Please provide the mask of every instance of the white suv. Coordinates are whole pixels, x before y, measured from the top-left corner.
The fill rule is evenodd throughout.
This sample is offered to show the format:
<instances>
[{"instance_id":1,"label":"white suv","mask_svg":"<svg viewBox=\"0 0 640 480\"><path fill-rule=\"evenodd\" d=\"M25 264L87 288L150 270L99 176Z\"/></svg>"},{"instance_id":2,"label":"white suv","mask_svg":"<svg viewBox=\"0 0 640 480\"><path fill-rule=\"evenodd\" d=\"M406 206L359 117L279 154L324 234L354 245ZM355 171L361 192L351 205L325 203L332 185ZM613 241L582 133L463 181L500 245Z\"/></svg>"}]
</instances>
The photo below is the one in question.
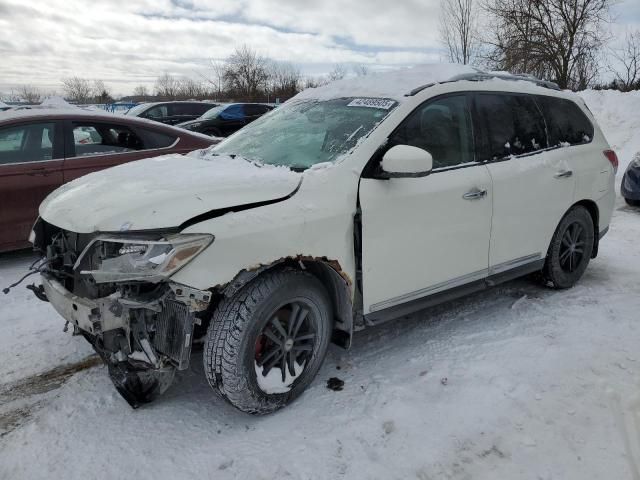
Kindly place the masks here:
<instances>
[{"instance_id":1,"label":"white suv","mask_svg":"<svg viewBox=\"0 0 640 480\"><path fill-rule=\"evenodd\" d=\"M47 254L39 267L44 285L36 290L101 354L119 391L134 407L154 399L169 386L176 370L188 368L193 341L203 338L205 374L213 389L239 409L256 414L272 412L296 398L317 374L330 342L349 347L354 331L532 272L540 272L547 286L568 289L580 279L608 228L614 203L614 177L618 161L584 103L577 96L530 77L486 74L463 66L435 65L340 81L304 92L212 148L185 156L172 155L130 163L80 178L52 193L43 203L34 230L34 245Z\"/></svg>"}]
</instances>

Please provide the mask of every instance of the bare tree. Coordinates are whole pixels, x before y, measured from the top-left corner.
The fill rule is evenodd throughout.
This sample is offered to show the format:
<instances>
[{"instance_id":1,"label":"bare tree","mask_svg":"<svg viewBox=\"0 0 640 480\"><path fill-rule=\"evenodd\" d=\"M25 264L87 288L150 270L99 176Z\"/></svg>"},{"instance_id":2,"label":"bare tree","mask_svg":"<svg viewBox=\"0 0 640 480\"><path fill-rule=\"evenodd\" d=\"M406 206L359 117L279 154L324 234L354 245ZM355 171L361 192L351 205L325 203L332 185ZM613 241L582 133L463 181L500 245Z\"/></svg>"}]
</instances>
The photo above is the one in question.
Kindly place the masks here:
<instances>
[{"instance_id":1,"label":"bare tree","mask_svg":"<svg viewBox=\"0 0 640 480\"><path fill-rule=\"evenodd\" d=\"M204 83L201 80L200 82L188 77L183 77L177 81L177 88L176 97L180 99L203 99L208 97L208 91Z\"/></svg>"},{"instance_id":2,"label":"bare tree","mask_svg":"<svg viewBox=\"0 0 640 480\"><path fill-rule=\"evenodd\" d=\"M173 76L165 72L164 74L157 78L155 83L154 88L156 95L165 100L172 100L177 97L179 88L178 84L178 80Z\"/></svg>"},{"instance_id":3,"label":"bare tree","mask_svg":"<svg viewBox=\"0 0 640 480\"><path fill-rule=\"evenodd\" d=\"M227 58L224 68L223 79L228 93L235 96L248 100L254 100L258 98L266 85L268 78L268 62L267 58L259 54L248 46L244 45L235 50L233 54Z\"/></svg>"},{"instance_id":4,"label":"bare tree","mask_svg":"<svg viewBox=\"0 0 640 480\"><path fill-rule=\"evenodd\" d=\"M302 85L302 89L315 88L321 86L326 85L329 81L327 77L319 76L321 77L314 77L308 76L303 79Z\"/></svg>"},{"instance_id":5,"label":"bare tree","mask_svg":"<svg viewBox=\"0 0 640 480\"><path fill-rule=\"evenodd\" d=\"M279 98L283 97L287 99L295 95L300 91L301 77L300 71L293 64L285 62L271 62L268 69L268 75L269 93L274 96Z\"/></svg>"},{"instance_id":6,"label":"bare tree","mask_svg":"<svg viewBox=\"0 0 640 480\"><path fill-rule=\"evenodd\" d=\"M611 57L615 60L615 64L610 64L609 68L615 75L615 86L622 91L630 91L636 89L640 89L640 29L632 32L627 32L624 45L619 48L611 50Z\"/></svg>"},{"instance_id":7,"label":"bare tree","mask_svg":"<svg viewBox=\"0 0 640 480\"><path fill-rule=\"evenodd\" d=\"M464 64L468 64L472 63L478 51L479 47L478 25L477 21L478 15L476 3L472 0L441 0L440 23L439 27L440 39L447 52L447 57L450 62Z\"/></svg>"},{"instance_id":8,"label":"bare tree","mask_svg":"<svg viewBox=\"0 0 640 480\"><path fill-rule=\"evenodd\" d=\"M347 71L344 65L340 64L336 64L331 72L329 72L328 77L329 81L341 80L342 79L346 76L347 72Z\"/></svg>"},{"instance_id":9,"label":"bare tree","mask_svg":"<svg viewBox=\"0 0 640 480\"><path fill-rule=\"evenodd\" d=\"M93 98L94 102L99 103L112 103L113 99L110 93L103 80L95 79L93 82Z\"/></svg>"},{"instance_id":10,"label":"bare tree","mask_svg":"<svg viewBox=\"0 0 640 480\"><path fill-rule=\"evenodd\" d=\"M83 104L87 103L91 99L92 89L91 82L87 79L75 76L73 77L63 79L63 88L66 98L76 103Z\"/></svg>"},{"instance_id":11,"label":"bare tree","mask_svg":"<svg viewBox=\"0 0 640 480\"><path fill-rule=\"evenodd\" d=\"M31 85L23 85L19 91L19 96L25 101L32 104L36 104L41 102L42 98L40 91L35 87Z\"/></svg>"},{"instance_id":12,"label":"bare tree","mask_svg":"<svg viewBox=\"0 0 640 480\"><path fill-rule=\"evenodd\" d=\"M147 87L143 85L139 85L134 88L132 97L133 96L140 101L145 101L149 95Z\"/></svg>"},{"instance_id":13,"label":"bare tree","mask_svg":"<svg viewBox=\"0 0 640 480\"><path fill-rule=\"evenodd\" d=\"M358 77L360 77L367 76L369 73L369 69L366 65L362 64L355 64L357 65L353 65L352 70L354 74Z\"/></svg>"},{"instance_id":14,"label":"bare tree","mask_svg":"<svg viewBox=\"0 0 640 480\"><path fill-rule=\"evenodd\" d=\"M490 45L489 61L494 68L519 73L528 73L556 81L561 88L581 88L597 68L598 54L606 42L605 26L610 20L610 8L614 0L485 0L484 7L493 20L492 38L488 40Z\"/></svg>"}]
</instances>

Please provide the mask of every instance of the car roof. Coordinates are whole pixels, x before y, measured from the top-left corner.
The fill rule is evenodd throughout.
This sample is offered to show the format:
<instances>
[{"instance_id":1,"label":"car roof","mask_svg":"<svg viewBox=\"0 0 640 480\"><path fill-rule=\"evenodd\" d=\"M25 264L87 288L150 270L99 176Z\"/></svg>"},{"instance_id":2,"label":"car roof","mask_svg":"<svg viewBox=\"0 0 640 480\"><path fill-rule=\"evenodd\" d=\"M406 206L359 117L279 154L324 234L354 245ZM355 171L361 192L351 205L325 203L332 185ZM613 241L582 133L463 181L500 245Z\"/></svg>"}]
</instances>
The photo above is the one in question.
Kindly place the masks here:
<instances>
[{"instance_id":1,"label":"car roof","mask_svg":"<svg viewBox=\"0 0 640 480\"><path fill-rule=\"evenodd\" d=\"M399 103L408 102L410 98L434 85L450 84L462 90L469 90L470 85L483 84L483 89L493 87L497 90L516 92L548 94L568 98L573 98L570 94L560 91L556 84L525 75L516 75L505 72L486 72L468 65L450 64L424 64L409 68L380 72L373 72L363 77L347 78L314 88L308 88L297 95L291 100L328 100L342 98L386 98L395 100Z\"/></svg>"},{"instance_id":2,"label":"car roof","mask_svg":"<svg viewBox=\"0 0 640 480\"><path fill-rule=\"evenodd\" d=\"M116 121L120 123L143 127L153 128L157 130L172 131L180 136L192 136L203 137L203 135L192 132L158 122L133 116L129 116L97 110L86 110L79 108L51 109L43 108L41 109L34 109L0 112L0 126L8 125L15 122L30 121L59 120L105 121Z\"/></svg>"}]
</instances>

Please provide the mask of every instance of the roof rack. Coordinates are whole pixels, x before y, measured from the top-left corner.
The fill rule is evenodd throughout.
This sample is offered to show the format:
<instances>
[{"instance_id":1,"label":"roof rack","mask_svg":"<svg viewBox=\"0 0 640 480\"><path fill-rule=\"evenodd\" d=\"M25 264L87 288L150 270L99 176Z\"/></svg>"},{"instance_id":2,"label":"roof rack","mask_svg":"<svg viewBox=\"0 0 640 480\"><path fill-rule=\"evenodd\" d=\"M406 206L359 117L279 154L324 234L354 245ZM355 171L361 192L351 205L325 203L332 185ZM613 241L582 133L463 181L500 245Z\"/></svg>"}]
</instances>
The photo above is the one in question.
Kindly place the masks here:
<instances>
[{"instance_id":1,"label":"roof rack","mask_svg":"<svg viewBox=\"0 0 640 480\"><path fill-rule=\"evenodd\" d=\"M494 78L511 81L527 81L542 87L560 91L560 87L555 83L550 81L542 80L528 74L514 74L498 72L493 72L495 73L478 71L478 72L457 75L446 81L437 83L447 83L459 81L484 81L494 79ZM415 88L404 96L413 96L425 89L437 84L435 83L431 83Z\"/></svg>"}]
</instances>

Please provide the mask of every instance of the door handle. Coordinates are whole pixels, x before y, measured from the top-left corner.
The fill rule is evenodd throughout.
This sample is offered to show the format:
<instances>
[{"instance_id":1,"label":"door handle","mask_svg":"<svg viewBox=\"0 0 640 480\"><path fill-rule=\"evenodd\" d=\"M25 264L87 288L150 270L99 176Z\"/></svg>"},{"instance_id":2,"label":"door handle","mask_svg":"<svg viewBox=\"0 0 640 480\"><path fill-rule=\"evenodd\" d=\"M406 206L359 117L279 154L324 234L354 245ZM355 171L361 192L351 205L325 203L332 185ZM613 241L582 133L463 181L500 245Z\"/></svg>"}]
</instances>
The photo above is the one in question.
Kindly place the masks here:
<instances>
[{"instance_id":1,"label":"door handle","mask_svg":"<svg viewBox=\"0 0 640 480\"><path fill-rule=\"evenodd\" d=\"M572 176L573 174L574 173L570 170L565 170L557 172L554 176L554 178L567 178Z\"/></svg>"},{"instance_id":2,"label":"door handle","mask_svg":"<svg viewBox=\"0 0 640 480\"><path fill-rule=\"evenodd\" d=\"M466 193L461 197L466 200L471 200L480 199L486 196L487 194L487 190L485 189L481 190L476 188Z\"/></svg>"}]
</instances>

